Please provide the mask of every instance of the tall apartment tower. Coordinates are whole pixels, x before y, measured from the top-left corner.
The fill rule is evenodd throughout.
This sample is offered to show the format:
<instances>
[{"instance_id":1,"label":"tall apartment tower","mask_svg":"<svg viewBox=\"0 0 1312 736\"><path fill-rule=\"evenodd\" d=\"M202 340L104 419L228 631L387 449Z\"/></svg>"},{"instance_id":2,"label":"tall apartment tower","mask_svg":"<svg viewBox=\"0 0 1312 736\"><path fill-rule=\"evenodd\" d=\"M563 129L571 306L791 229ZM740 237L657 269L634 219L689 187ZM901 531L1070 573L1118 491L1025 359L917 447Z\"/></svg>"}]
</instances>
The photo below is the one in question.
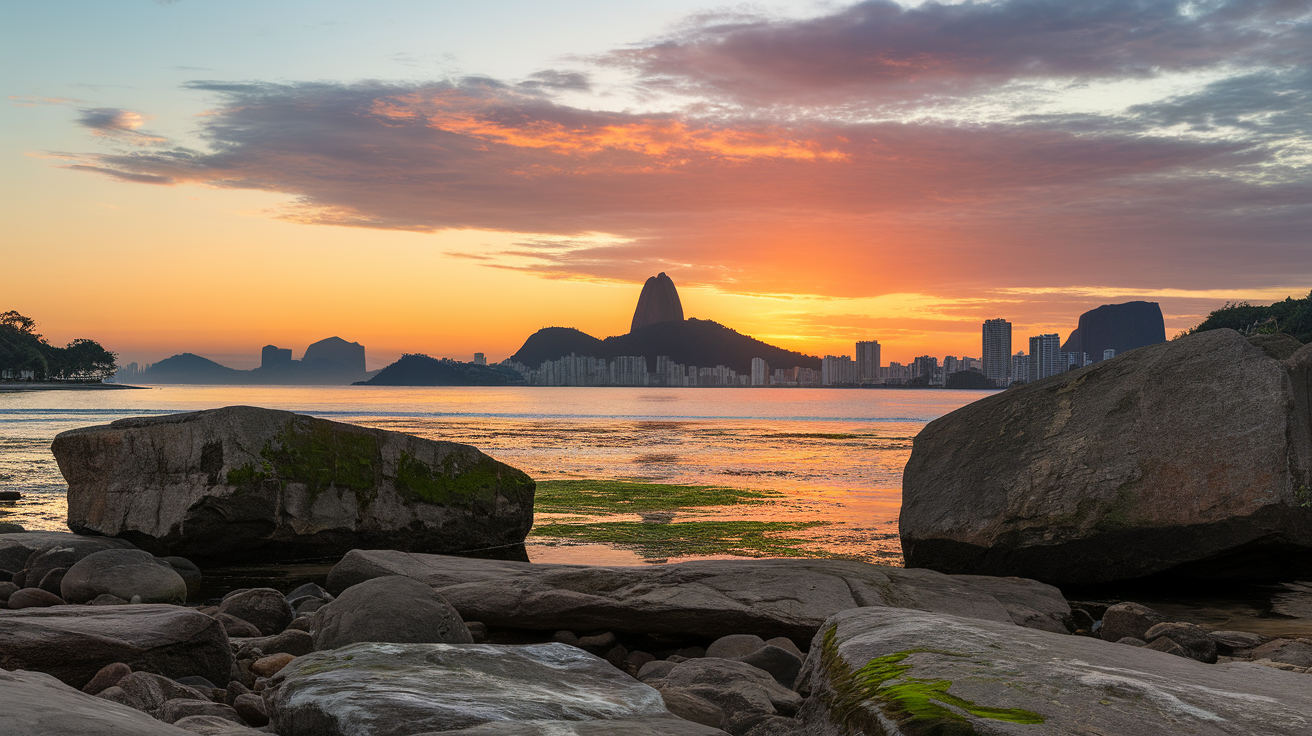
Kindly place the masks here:
<instances>
[{"instance_id":1,"label":"tall apartment tower","mask_svg":"<svg viewBox=\"0 0 1312 736\"><path fill-rule=\"evenodd\" d=\"M1060 337L1055 332L1029 337L1030 353L1030 380L1040 380L1064 372L1068 366L1064 364L1060 351Z\"/></svg>"},{"instance_id":2,"label":"tall apartment tower","mask_svg":"<svg viewBox=\"0 0 1312 736\"><path fill-rule=\"evenodd\" d=\"M856 359L858 374L858 382L863 384L879 382L881 362L880 345L877 341L857 341L855 347Z\"/></svg>"},{"instance_id":3,"label":"tall apartment tower","mask_svg":"<svg viewBox=\"0 0 1312 736\"><path fill-rule=\"evenodd\" d=\"M1011 340L1012 324L1006 320L999 318L984 321L982 328L982 350L984 375L997 385L1006 386L1009 382L1011 370Z\"/></svg>"}]
</instances>

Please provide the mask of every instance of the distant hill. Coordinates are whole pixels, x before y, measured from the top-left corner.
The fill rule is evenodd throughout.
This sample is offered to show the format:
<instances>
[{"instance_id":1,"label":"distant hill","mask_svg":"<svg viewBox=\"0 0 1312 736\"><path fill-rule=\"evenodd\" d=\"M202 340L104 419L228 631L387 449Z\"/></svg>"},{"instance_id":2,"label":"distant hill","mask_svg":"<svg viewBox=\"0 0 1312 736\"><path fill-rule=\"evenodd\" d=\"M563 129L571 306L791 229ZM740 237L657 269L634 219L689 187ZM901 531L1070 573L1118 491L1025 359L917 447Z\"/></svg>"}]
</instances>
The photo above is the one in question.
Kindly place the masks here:
<instances>
[{"instance_id":1,"label":"distant hill","mask_svg":"<svg viewBox=\"0 0 1312 736\"><path fill-rule=\"evenodd\" d=\"M353 385L396 386L499 386L524 382L517 372L498 366L486 366L469 363L450 362L439 360L423 354L406 354L396 362L386 367L369 380L357 382Z\"/></svg>"},{"instance_id":2,"label":"distant hill","mask_svg":"<svg viewBox=\"0 0 1312 736\"><path fill-rule=\"evenodd\" d=\"M287 361L250 370L233 369L201 356L189 353L183 353L157 362L141 373L135 380L142 383L218 385L346 385L377 374L353 370L327 360L301 361Z\"/></svg>"},{"instance_id":3,"label":"distant hill","mask_svg":"<svg viewBox=\"0 0 1312 736\"><path fill-rule=\"evenodd\" d=\"M1081 315L1077 327L1060 348L1061 352L1086 353L1093 362L1101 362L1105 349L1113 349L1117 355L1133 349L1166 341L1164 322L1159 304L1155 302L1132 301L1125 303L1100 306Z\"/></svg>"},{"instance_id":4,"label":"distant hill","mask_svg":"<svg viewBox=\"0 0 1312 736\"><path fill-rule=\"evenodd\" d=\"M750 373L752 358L762 357L773 368L790 368L794 366L817 369L822 366L819 358L773 346L712 321L691 318L683 321L666 321L648 325L627 334L599 340L573 328L543 328L530 337L511 359L533 368L548 360L555 360L571 353L610 360L620 356L646 356L649 371L654 370L657 356L664 355L676 363L706 367L724 365L740 373Z\"/></svg>"}]
</instances>

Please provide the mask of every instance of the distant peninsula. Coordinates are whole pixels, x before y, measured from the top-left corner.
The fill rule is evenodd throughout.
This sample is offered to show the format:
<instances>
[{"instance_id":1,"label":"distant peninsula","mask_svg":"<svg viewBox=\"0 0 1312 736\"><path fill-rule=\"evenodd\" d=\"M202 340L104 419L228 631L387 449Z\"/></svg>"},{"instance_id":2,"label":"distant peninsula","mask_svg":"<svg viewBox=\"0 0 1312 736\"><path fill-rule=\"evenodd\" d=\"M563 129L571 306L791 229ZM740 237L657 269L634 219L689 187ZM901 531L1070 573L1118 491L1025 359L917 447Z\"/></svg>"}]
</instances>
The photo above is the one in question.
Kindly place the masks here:
<instances>
[{"instance_id":1,"label":"distant peninsula","mask_svg":"<svg viewBox=\"0 0 1312 736\"><path fill-rule=\"evenodd\" d=\"M448 359L438 359L422 354L405 354L401 359L381 370L369 380L356 382L352 385L381 386L501 386L524 383L519 373L507 367L498 365L492 366L460 362Z\"/></svg>"},{"instance_id":2,"label":"distant peninsula","mask_svg":"<svg viewBox=\"0 0 1312 736\"><path fill-rule=\"evenodd\" d=\"M220 385L344 385L369 379L377 373L365 370L365 349L363 345L334 336L311 344L306 350L301 360L292 360L292 350L271 345L263 347L261 367L249 370L234 369L193 353L182 353L140 368L133 362L114 375L115 382L126 383Z\"/></svg>"}]
</instances>

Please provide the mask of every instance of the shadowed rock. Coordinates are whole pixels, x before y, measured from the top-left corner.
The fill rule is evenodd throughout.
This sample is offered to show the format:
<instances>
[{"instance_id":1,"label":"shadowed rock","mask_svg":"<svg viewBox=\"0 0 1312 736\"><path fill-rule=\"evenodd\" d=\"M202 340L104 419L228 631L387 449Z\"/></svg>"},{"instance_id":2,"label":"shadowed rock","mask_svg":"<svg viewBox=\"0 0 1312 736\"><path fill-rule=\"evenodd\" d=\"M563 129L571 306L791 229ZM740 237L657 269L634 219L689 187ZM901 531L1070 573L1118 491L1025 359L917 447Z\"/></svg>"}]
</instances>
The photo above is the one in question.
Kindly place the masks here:
<instances>
[{"instance_id":1,"label":"shadowed rock","mask_svg":"<svg viewBox=\"0 0 1312 736\"><path fill-rule=\"evenodd\" d=\"M47 674L27 671L0 672L0 733L25 736L186 736L187 732L161 722L138 710L77 691Z\"/></svg>"},{"instance_id":2,"label":"shadowed rock","mask_svg":"<svg viewBox=\"0 0 1312 736\"><path fill-rule=\"evenodd\" d=\"M685 635L713 638L750 632L763 638L781 636L807 641L826 618L839 610L864 606L893 606L943 612L1066 631L1062 624L1070 615L1069 606L1056 588L1030 580L959 576L840 560L713 560L638 567L615 567L526 563L394 552L353 550L329 573L328 590L340 591L363 580L389 575L405 575L430 585L466 619L501 628Z\"/></svg>"},{"instance_id":3,"label":"shadowed rock","mask_svg":"<svg viewBox=\"0 0 1312 736\"><path fill-rule=\"evenodd\" d=\"M953 573L1024 576L1055 584L1095 584L1162 574L1198 578L1263 579L1312 574L1312 346L1304 346L1284 360L1271 356L1289 353L1268 341L1250 341L1231 329L1194 334L985 398L929 423L916 438L904 475L900 529L906 564Z\"/></svg>"},{"instance_id":4,"label":"shadowed rock","mask_svg":"<svg viewBox=\"0 0 1312 736\"><path fill-rule=\"evenodd\" d=\"M528 476L467 446L253 407L229 408L157 417L137 418L61 433L51 447L68 484L68 526L77 532L125 538L157 554L178 554L193 560L223 562L337 555L357 546L447 552L520 544L531 525L534 483Z\"/></svg>"},{"instance_id":5,"label":"shadowed rock","mask_svg":"<svg viewBox=\"0 0 1312 736\"><path fill-rule=\"evenodd\" d=\"M1060 348L1061 352L1086 353L1094 363L1101 361L1105 350L1112 349L1116 355L1145 346L1166 342L1164 320L1159 304L1155 302L1133 301L1120 304L1104 305L1084 313L1080 316L1077 329L1073 331Z\"/></svg>"}]
</instances>

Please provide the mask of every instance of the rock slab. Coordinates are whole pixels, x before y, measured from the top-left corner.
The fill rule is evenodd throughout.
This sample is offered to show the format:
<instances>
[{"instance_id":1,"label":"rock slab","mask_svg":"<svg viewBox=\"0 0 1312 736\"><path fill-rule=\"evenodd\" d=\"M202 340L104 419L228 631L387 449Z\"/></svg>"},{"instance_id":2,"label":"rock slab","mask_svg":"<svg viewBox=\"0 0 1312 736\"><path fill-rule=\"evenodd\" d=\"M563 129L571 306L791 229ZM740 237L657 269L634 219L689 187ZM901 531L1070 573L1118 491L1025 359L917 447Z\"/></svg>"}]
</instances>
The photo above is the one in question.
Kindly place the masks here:
<instances>
[{"instance_id":1,"label":"rock slab","mask_svg":"<svg viewBox=\"0 0 1312 736\"><path fill-rule=\"evenodd\" d=\"M0 732L23 736L182 736L186 736L188 732L161 722L138 710L79 692L46 673L19 671L0 671Z\"/></svg>"},{"instance_id":2,"label":"rock slab","mask_svg":"<svg viewBox=\"0 0 1312 736\"><path fill-rule=\"evenodd\" d=\"M336 599L319 610L316 615L314 643L316 649L333 649L359 642L473 644L473 638L457 611L428 585L404 576L385 576L360 583L347 589Z\"/></svg>"},{"instance_id":3,"label":"rock slab","mask_svg":"<svg viewBox=\"0 0 1312 736\"><path fill-rule=\"evenodd\" d=\"M68 431L57 436L51 448L68 483L68 523L75 532L124 538L156 554L179 555L198 562L340 555L355 546L446 552L520 544L531 527L535 484L526 474L488 457L473 447L340 423L287 412L241 406L190 413L119 420L111 424Z\"/></svg>"},{"instance_id":4,"label":"rock slab","mask_svg":"<svg viewBox=\"0 0 1312 736\"><path fill-rule=\"evenodd\" d=\"M282 736L396 736L457 730L489 723L544 721L596 721L670 717L658 693L581 649L557 643L524 646L363 643L301 657L278 673L264 693L273 730Z\"/></svg>"},{"instance_id":5,"label":"rock slab","mask_svg":"<svg viewBox=\"0 0 1312 736\"><path fill-rule=\"evenodd\" d=\"M803 678L810 696L801 713L809 735L824 736L851 733L900 733L1115 734L1122 736L1257 734L1288 736L1312 732L1312 695L1305 676L1242 662L1209 665L1187 658L1093 639L1001 625L995 622L887 608L871 608L841 612L828 621L813 641Z\"/></svg>"},{"instance_id":6,"label":"rock slab","mask_svg":"<svg viewBox=\"0 0 1312 736\"><path fill-rule=\"evenodd\" d=\"M106 665L123 662L134 672L147 672L174 678L198 675L214 682L228 682L233 660L227 637L219 621L193 610L174 605L144 605L100 606L61 606L0 612L0 668L44 672L75 688L83 688Z\"/></svg>"},{"instance_id":7,"label":"rock slab","mask_svg":"<svg viewBox=\"0 0 1312 736\"><path fill-rule=\"evenodd\" d=\"M386 575L405 575L430 585L465 618L495 627L543 630L612 631L619 633L689 635L713 639L732 634L752 633L762 638L781 636L808 641L827 617L841 610L869 606L891 606L946 613L1063 630L1061 622L1070 616L1069 606L1056 588L1030 580L945 575L929 570L915 570L840 560L715 560L637 567L615 567L527 563L395 552L353 550L328 574L329 591L338 592L361 581Z\"/></svg>"},{"instance_id":8,"label":"rock slab","mask_svg":"<svg viewBox=\"0 0 1312 736\"><path fill-rule=\"evenodd\" d=\"M1270 340L1249 339L1223 328L1141 348L1112 359L987 397L931 422L917 436L904 474L900 532L907 565L955 573L1022 576L1060 585L1105 583L1157 575L1212 579L1294 579L1312 570L1312 345L1293 351L1271 349Z\"/></svg>"}]
</instances>

